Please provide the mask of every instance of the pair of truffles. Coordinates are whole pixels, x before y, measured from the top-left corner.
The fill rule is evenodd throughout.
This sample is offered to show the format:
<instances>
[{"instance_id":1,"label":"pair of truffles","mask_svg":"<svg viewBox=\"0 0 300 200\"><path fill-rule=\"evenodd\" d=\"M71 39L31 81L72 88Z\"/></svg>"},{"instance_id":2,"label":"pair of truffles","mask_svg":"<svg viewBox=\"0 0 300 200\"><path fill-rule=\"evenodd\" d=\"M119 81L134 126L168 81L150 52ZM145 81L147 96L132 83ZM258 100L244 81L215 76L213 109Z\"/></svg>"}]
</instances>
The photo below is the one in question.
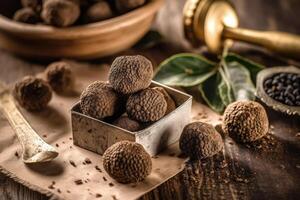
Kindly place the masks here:
<instances>
[{"instance_id":1,"label":"pair of truffles","mask_svg":"<svg viewBox=\"0 0 300 200\"><path fill-rule=\"evenodd\" d=\"M263 137L267 134L269 125L268 117L266 112L263 106L257 102L251 101L238 101L229 105L226 109L224 113L223 119L222 128L225 134L227 134L237 142L242 143L246 143L253 142ZM180 142L179 143L181 151L186 155L190 156L191 159L202 159L206 158L211 157L218 153L224 146L221 135L217 132L213 126L209 124L200 122L195 122L187 125L184 129L180 138Z\"/></svg>"},{"instance_id":2,"label":"pair of truffles","mask_svg":"<svg viewBox=\"0 0 300 200\"><path fill-rule=\"evenodd\" d=\"M46 108L52 97L52 90L56 91L57 93L61 93L66 92L72 89L74 82L74 76L72 70L71 72L71 67L68 63L64 62L55 62L50 64L45 71L46 77L46 81L40 78L32 76L27 76L22 79L15 84L13 92L15 98L20 105L26 109L30 111L38 111L42 110Z\"/></svg>"},{"instance_id":3,"label":"pair of truffles","mask_svg":"<svg viewBox=\"0 0 300 200\"><path fill-rule=\"evenodd\" d=\"M145 57L138 55L136 56L123 56L116 58L112 64L109 74L109 82L96 81L87 87L83 92L80 99L80 105L82 113L101 120L110 117L114 117L122 114L126 110L127 116L123 116L115 121L114 124L129 131L139 131L144 123L151 123L157 121L170 112L175 109L176 106L174 101L164 89L159 87L153 88L149 88L153 74L153 70L152 63Z\"/></svg>"},{"instance_id":4,"label":"pair of truffles","mask_svg":"<svg viewBox=\"0 0 300 200\"><path fill-rule=\"evenodd\" d=\"M147 0L21 0L21 4L23 8L15 12L13 19L16 21L33 24L44 22L46 24L59 27L66 27L70 26L79 21L86 23L96 22L111 18L117 14L122 14L130 11L145 4Z\"/></svg>"}]
</instances>

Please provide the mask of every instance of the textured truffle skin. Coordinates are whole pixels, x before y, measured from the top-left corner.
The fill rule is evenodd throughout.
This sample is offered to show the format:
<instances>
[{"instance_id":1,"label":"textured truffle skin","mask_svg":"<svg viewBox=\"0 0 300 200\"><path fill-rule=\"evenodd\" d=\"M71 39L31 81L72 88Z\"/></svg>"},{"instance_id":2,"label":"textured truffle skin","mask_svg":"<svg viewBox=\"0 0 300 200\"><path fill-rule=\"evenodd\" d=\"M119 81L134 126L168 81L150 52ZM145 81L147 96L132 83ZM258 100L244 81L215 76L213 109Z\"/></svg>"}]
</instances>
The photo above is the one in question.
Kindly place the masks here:
<instances>
[{"instance_id":1,"label":"textured truffle skin","mask_svg":"<svg viewBox=\"0 0 300 200\"><path fill-rule=\"evenodd\" d=\"M23 8L15 12L14 17L13 15L13 20L24 23L33 24L39 23L40 19L38 15L32 8Z\"/></svg>"},{"instance_id":2,"label":"textured truffle skin","mask_svg":"<svg viewBox=\"0 0 300 200\"><path fill-rule=\"evenodd\" d=\"M115 0L115 4L116 8L119 13L123 13L128 12L132 10L145 4L146 2L146 0Z\"/></svg>"},{"instance_id":3,"label":"textured truffle skin","mask_svg":"<svg viewBox=\"0 0 300 200\"><path fill-rule=\"evenodd\" d=\"M121 183L133 183L138 182L143 180L151 173L152 167L152 163L150 155L146 152L142 145L134 142L125 141L121 141L113 145L104 152L103 157L103 164L104 168L109 175L117 181Z\"/></svg>"},{"instance_id":4,"label":"textured truffle skin","mask_svg":"<svg viewBox=\"0 0 300 200\"><path fill-rule=\"evenodd\" d=\"M128 98L126 106L126 111L129 117L132 119L142 122L154 122L160 119L165 115L167 108L167 102L166 102L162 93L156 90L151 88L147 88L147 89L141 91L137 93L133 94Z\"/></svg>"},{"instance_id":5,"label":"textured truffle skin","mask_svg":"<svg viewBox=\"0 0 300 200\"><path fill-rule=\"evenodd\" d=\"M21 106L28 110L33 111L38 111L43 109L47 106L50 101L52 97L52 92L50 87L47 82L41 79L30 76L25 77L16 83L13 92L15 98Z\"/></svg>"},{"instance_id":6,"label":"textured truffle skin","mask_svg":"<svg viewBox=\"0 0 300 200\"><path fill-rule=\"evenodd\" d=\"M114 89L119 92L125 94L131 94L147 88L151 84L151 80L153 75L153 70L152 63L146 58L142 56L139 55L135 56L125 56L117 57L112 64L109 75L109 81Z\"/></svg>"},{"instance_id":7,"label":"textured truffle skin","mask_svg":"<svg viewBox=\"0 0 300 200\"><path fill-rule=\"evenodd\" d=\"M211 157L221 151L224 145L222 139L221 135L216 131L212 125L206 123L198 122L194 122L192 123L187 125L184 129L180 138L179 143L181 151L186 155L190 156L191 159L201 159Z\"/></svg>"},{"instance_id":8,"label":"textured truffle skin","mask_svg":"<svg viewBox=\"0 0 300 200\"><path fill-rule=\"evenodd\" d=\"M141 130L142 127L140 123L136 121L131 119L127 116L122 116L120 117L113 123L114 125L129 131L134 132Z\"/></svg>"},{"instance_id":9,"label":"textured truffle skin","mask_svg":"<svg viewBox=\"0 0 300 200\"><path fill-rule=\"evenodd\" d=\"M21 0L21 5L25 8L31 8L37 11L40 10L42 2L42 0Z\"/></svg>"},{"instance_id":10,"label":"textured truffle skin","mask_svg":"<svg viewBox=\"0 0 300 200\"><path fill-rule=\"evenodd\" d=\"M251 101L238 101L229 105L226 109L224 113L223 120L223 125L222 127L225 133L232 137L236 141L242 143L251 142L259 139L266 135L268 131L269 123L267 114L263 106L257 102Z\"/></svg>"},{"instance_id":11,"label":"textured truffle skin","mask_svg":"<svg viewBox=\"0 0 300 200\"><path fill-rule=\"evenodd\" d=\"M87 10L85 14L85 21L89 23L93 22L97 22L103 20L113 17L113 12L108 2L102 0L90 6Z\"/></svg>"},{"instance_id":12,"label":"textured truffle skin","mask_svg":"<svg viewBox=\"0 0 300 200\"><path fill-rule=\"evenodd\" d=\"M80 100L80 106L83 113L84 114L92 117L98 119L102 119L104 118L113 116L118 113L122 105L122 100L119 94L117 94L109 84L105 82L100 81L96 81L90 85L85 89L81 95Z\"/></svg>"},{"instance_id":13,"label":"textured truffle skin","mask_svg":"<svg viewBox=\"0 0 300 200\"><path fill-rule=\"evenodd\" d=\"M51 25L59 27L66 27L71 25L74 24L79 17L80 15L80 9L79 4L75 2L77 1L67 0L46 0L43 4L43 6L41 16L45 23Z\"/></svg>"},{"instance_id":14,"label":"textured truffle skin","mask_svg":"<svg viewBox=\"0 0 300 200\"><path fill-rule=\"evenodd\" d=\"M60 62L56 62L52 63L47 67L46 71L46 75L48 83L49 83L54 91L59 92L63 92L70 91L72 88L74 84L75 79L73 73L71 69L71 66L67 63L62 61Z\"/></svg>"},{"instance_id":15,"label":"textured truffle skin","mask_svg":"<svg viewBox=\"0 0 300 200\"><path fill-rule=\"evenodd\" d=\"M156 87L152 88L162 93L167 103L167 109L165 114L169 114L171 112L176 109L176 105L174 100L173 99L164 88L160 87Z\"/></svg>"}]
</instances>

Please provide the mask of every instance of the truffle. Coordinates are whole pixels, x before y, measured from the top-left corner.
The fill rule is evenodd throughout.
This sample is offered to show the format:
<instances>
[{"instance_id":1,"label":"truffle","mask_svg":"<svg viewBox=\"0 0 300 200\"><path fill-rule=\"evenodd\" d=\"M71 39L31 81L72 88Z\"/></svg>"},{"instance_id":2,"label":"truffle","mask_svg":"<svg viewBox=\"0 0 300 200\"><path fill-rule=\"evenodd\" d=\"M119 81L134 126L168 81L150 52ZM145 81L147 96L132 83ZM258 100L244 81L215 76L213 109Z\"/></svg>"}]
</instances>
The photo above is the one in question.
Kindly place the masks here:
<instances>
[{"instance_id":1,"label":"truffle","mask_svg":"<svg viewBox=\"0 0 300 200\"><path fill-rule=\"evenodd\" d=\"M125 13L141 6L145 4L146 2L146 0L115 0L115 4L116 8L119 13Z\"/></svg>"},{"instance_id":2,"label":"truffle","mask_svg":"<svg viewBox=\"0 0 300 200\"><path fill-rule=\"evenodd\" d=\"M114 121L113 125L114 125L129 131L134 132L141 130L142 127L140 123L136 121L131 119L127 116L123 116L119 117L116 121Z\"/></svg>"},{"instance_id":3,"label":"truffle","mask_svg":"<svg viewBox=\"0 0 300 200\"><path fill-rule=\"evenodd\" d=\"M130 96L127 101L126 107L126 111L129 117L135 120L142 122L154 122L160 119L165 115L167 108L167 103L162 93L154 89L150 88L148 88L137 93L130 95Z\"/></svg>"},{"instance_id":4,"label":"truffle","mask_svg":"<svg viewBox=\"0 0 300 200\"><path fill-rule=\"evenodd\" d=\"M74 84L75 79L73 73L71 69L71 66L67 63L62 61L60 62L56 62L52 63L47 67L46 71L46 75L48 83L49 83L54 91L61 92L70 91L72 88Z\"/></svg>"},{"instance_id":5,"label":"truffle","mask_svg":"<svg viewBox=\"0 0 300 200\"><path fill-rule=\"evenodd\" d=\"M48 104L52 97L52 92L50 87L47 82L39 78L37 78L30 76L25 77L16 83L14 89L13 93L15 98L19 103L21 106L28 110L32 111L36 111L44 109Z\"/></svg>"},{"instance_id":6,"label":"truffle","mask_svg":"<svg viewBox=\"0 0 300 200\"><path fill-rule=\"evenodd\" d=\"M232 137L235 141L243 143L250 142L254 141L261 138L267 134L269 125L268 117L266 112L263 106L256 102L252 101L238 101L229 105L226 109L224 113L223 119L223 123L222 127L225 133Z\"/></svg>"},{"instance_id":7,"label":"truffle","mask_svg":"<svg viewBox=\"0 0 300 200\"><path fill-rule=\"evenodd\" d=\"M87 10L85 14L85 21L89 23L92 22L96 22L110 18L113 16L113 12L108 2L102 0L90 6Z\"/></svg>"},{"instance_id":8,"label":"truffle","mask_svg":"<svg viewBox=\"0 0 300 200\"><path fill-rule=\"evenodd\" d=\"M146 58L142 56L139 55L135 56L125 56L117 57L112 64L109 74L109 81L114 89L119 92L125 94L131 94L147 88L151 83L151 79L153 75L153 70L152 63Z\"/></svg>"},{"instance_id":9,"label":"truffle","mask_svg":"<svg viewBox=\"0 0 300 200\"><path fill-rule=\"evenodd\" d=\"M119 112L122 106L123 102L119 94L117 94L109 84L105 82L100 81L96 81L90 85L85 89L81 95L80 100L80 106L83 113L83 114L88 115L95 118L100 119L113 116Z\"/></svg>"},{"instance_id":10,"label":"truffle","mask_svg":"<svg viewBox=\"0 0 300 200\"><path fill-rule=\"evenodd\" d=\"M152 162L149 154L145 150L142 145L134 142L125 141L121 141L113 145L106 150L103 155L103 164L104 168L109 175L117 181L121 183L133 183L138 182L143 180L151 173L152 167Z\"/></svg>"},{"instance_id":11,"label":"truffle","mask_svg":"<svg viewBox=\"0 0 300 200\"><path fill-rule=\"evenodd\" d=\"M43 4L43 6L41 16L45 23L55 26L60 27L66 27L71 25L74 24L79 17L80 15L80 9L79 4L75 2L77 1L67 0L46 0Z\"/></svg>"},{"instance_id":12,"label":"truffle","mask_svg":"<svg viewBox=\"0 0 300 200\"><path fill-rule=\"evenodd\" d=\"M167 109L165 114L169 114L171 112L176 109L176 105L174 100L173 99L164 88L160 87L156 87L152 88L162 93L167 103Z\"/></svg>"},{"instance_id":13,"label":"truffle","mask_svg":"<svg viewBox=\"0 0 300 200\"><path fill-rule=\"evenodd\" d=\"M13 15L13 20L24 23L33 24L39 23L40 19L38 15L32 8L23 8L15 12L14 17Z\"/></svg>"},{"instance_id":14,"label":"truffle","mask_svg":"<svg viewBox=\"0 0 300 200\"><path fill-rule=\"evenodd\" d=\"M32 8L32 9L37 11L40 10L42 2L42 0L21 0L21 5L25 8Z\"/></svg>"},{"instance_id":15,"label":"truffle","mask_svg":"<svg viewBox=\"0 0 300 200\"><path fill-rule=\"evenodd\" d=\"M184 128L184 129L180 138L179 143L181 151L186 155L190 156L191 159L201 159L211 157L221 151L224 145L222 139L221 135L216 131L212 125L206 123L198 122L194 122L189 124Z\"/></svg>"}]
</instances>

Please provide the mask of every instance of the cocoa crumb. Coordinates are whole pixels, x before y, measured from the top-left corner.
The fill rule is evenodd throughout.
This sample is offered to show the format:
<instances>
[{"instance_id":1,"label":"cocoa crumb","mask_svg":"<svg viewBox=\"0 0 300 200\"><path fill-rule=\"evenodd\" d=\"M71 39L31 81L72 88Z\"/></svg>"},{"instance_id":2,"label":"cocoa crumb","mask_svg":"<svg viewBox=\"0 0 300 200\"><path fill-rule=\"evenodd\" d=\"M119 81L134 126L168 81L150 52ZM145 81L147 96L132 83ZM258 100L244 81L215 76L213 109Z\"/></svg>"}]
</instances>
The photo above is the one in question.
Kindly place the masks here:
<instances>
[{"instance_id":1,"label":"cocoa crumb","mask_svg":"<svg viewBox=\"0 0 300 200\"><path fill-rule=\"evenodd\" d=\"M117 200L116 196L114 195L112 195L113 200Z\"/></svg>"},{"instance_id":2,"label":"cocoa crumb","mask_svg":"<svg viewBox=\"0 0 300 200\"><path fill-rule=\"evenodd\" d=\"M56 143L56 145L55 143L56 147L59 147L59 144Z\"/></svg>"},{"instance_id":3,"label":"cocoa crumb","mask_svg":"<svg viewBox=\"0 0 300 200\"><path fill-rule=\"evenodd\" d=\"M43 135L44 138L47 138L47 135Z\"/></svg>"},{"instance_id":4,"label":"cocoa crumb","mask_svg":"<svg viewBox=\"0 0 300 200\"><path fill-rule=\"evenodd\" d=\"M109 183L109 186L112 187L115 185L113 183Z\"/></svg>"},{"instance_id":5,"label":"cocoa crumb","mask_svg":"<svg viewBox=\"0 0 300 200\"><path fill-rule=\"evenodd\" d=\"M74 161L71 160L69 161L70 163L73 167L77 167Z\"/></svg>"},{"instance_id":6,"label":"cocoa crumb","mask_svg":"<svg viewBox=\"0 0 300 200\"><path fill-rule=\"evenodd\" d=\"M106 177L103 176L103 180L106 181L107 181Z\"/></svg>"},{"instance_id":7,"label":"cocoa crumb","mask_svg":"<svg viewBox=\"0 0 300 200\"><path fill-rule=\"evenodd\" d=\"M82 185L83 183L84 182L80 179L78 179L74 181L76 185Z\"/></svg>"},{"instance_id":8,"label":"cocoa crumb","mask_svg":"<svg viewBox=\"0 0 300 200\"><path fill-rule=\"evenodd\" d=\"M89 158L85 158L84 162L87 164L91 164L92 163L90 159Z\"/></svg>"},{"instance_id":9,"label":"cocoa crumb","mask_svg":"<svg viewBox=\"0 0 300 200\"><path fill-rule=\"evenodd\" d=\"M96 193L96 198L98 198L102 197L102 195L98 193Z\"/></svg>"},{"instance_id":10,"label":"cocoa crumb","mask_svg":"<svg viewBox=\"0 0 300 200\"><path fill-rule=\"evenodd\" d=\"M102 171L99 166L95 166L95 169L101 173L102 173Z\"/></svg>"},{"instance_id":11,"label":"cocoa crumb","mask_svg":"<svg viewBox=\"0 0 300 200\"><path fill-rule=\"evenodd\" d=\"M72 136L71 138L70 136L69 140L73 140Z\"/></svg>"},{"instance_id":12,"label":"cocoa crumb","mask_svg":"<svg viewBox=\"0 0 300 200\"><path fill-rule=\"evenodd\" d=\"M16 150L15 155L18 159L19 157L19 155L17 151Z\"/></svg>"},{"instance_id":13,"label":"cocoa crumb","mask_svg":"<svg viewBox=\"0 0 300 200\"><path fill-rule=\"evenodd\" d=\"M49 189L55 189L54 184L55 186L55 181L52 181L51 185L48 186Z\"/></svg>"},{"instance_id":14,"label":"cocoa crumb","mask_svg":"<svg viewBox=\"0 0 300 200\"><path fill-rule=\"evenodd\" d=\"M58 191L56 192L61 193L61 190L59 189L56 190Z\"/></svg>"},{"instance_id":15,"label":"cocoa crumb","mask_svg":"<svg viewBox=\"0 0 300 200\"><path fill-rule=\"evenodd\" d=\"M67 190L67 193L71 193L70 190Z\"/></svg>"}]
</instances>

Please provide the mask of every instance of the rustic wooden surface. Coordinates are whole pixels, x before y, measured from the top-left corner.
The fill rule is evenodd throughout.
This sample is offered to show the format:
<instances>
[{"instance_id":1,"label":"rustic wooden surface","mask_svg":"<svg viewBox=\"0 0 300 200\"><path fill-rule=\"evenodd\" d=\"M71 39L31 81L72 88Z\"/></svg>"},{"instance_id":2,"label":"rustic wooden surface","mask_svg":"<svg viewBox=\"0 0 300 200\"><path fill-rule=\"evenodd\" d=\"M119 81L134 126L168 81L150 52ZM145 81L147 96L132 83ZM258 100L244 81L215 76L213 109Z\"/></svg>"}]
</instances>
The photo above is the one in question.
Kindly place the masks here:
<instances>
[{"instance_id":1,"label":"rustic wooden surface","mask_svg":"<svg viewBox=\"0 0 300 200\"><path fill-rule=\"evenodd\" d=\"M266 138L254 144L246 146L237 145L228 138L225 138L225 151L210 159L199 161L195 161L187 163L185 170L180 174L145 196L142 199L148 200L153 199L299 199L300 191L300 136L296 134L300 132L300 119L295 117L289 117L270 110L268 110L271 124L271 134ZM279 1L269 0L262 1L258 0L249 1L245 0L235 0L235 2L242 20L242 27L276 30L284 30L300 34L300 22L297 18L300 5L299 0L292 0L288 1L284 0ZM42 64L33 64L29 62L13 56L0 50L0 79L11 82L24 75L38 72L43 70ZM31 200L48 199L46 197L31 191L24 187L1 175L0 176L0 199L6 200L10 199L15 200ZM287 64L280 59L276 59L252 48L247 46L240 46L239 53L256 60L262 62L268 66ZM157 64L166 57L177 51L170 46L163 45L141 53L148 56ZM107 60L102 61L94 62L107 62Z\"/></svg>"}]
</instances>

